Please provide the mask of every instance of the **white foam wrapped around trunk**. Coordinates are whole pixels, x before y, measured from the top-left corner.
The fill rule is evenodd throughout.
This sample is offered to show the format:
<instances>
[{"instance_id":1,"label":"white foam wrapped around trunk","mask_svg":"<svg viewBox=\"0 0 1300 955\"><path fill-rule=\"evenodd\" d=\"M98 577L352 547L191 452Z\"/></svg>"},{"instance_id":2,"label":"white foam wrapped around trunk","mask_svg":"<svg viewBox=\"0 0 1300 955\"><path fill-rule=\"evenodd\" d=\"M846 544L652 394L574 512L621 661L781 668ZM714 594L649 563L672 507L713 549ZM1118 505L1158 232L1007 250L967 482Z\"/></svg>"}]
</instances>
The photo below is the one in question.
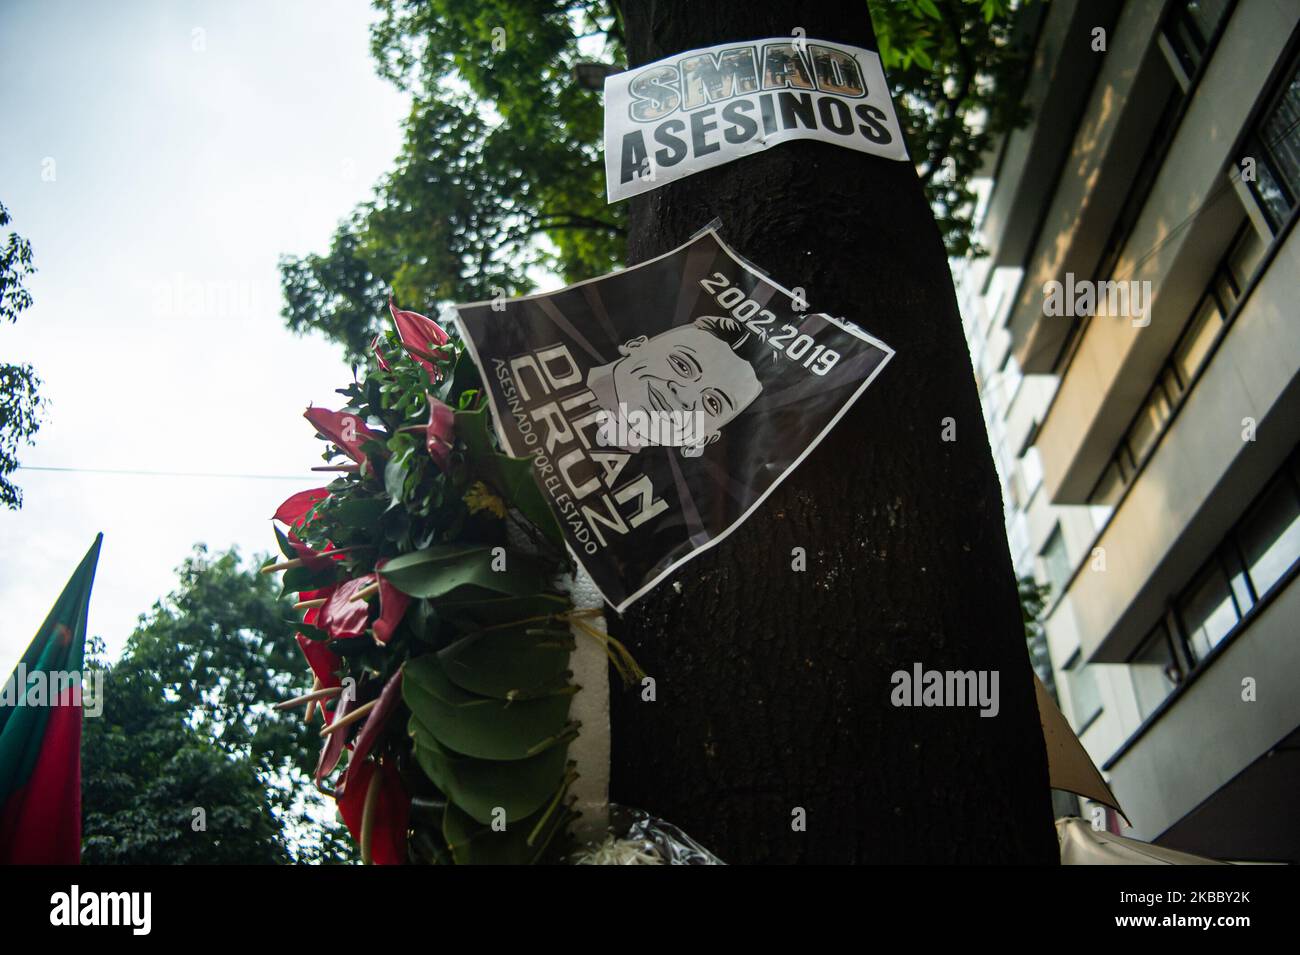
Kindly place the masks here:
<instances>
[{"instance_id":1,"label":"white foam wrapped around trunk","mask_svg":"<svg viewBox=\"0 0 1300 955\"><path fill-rule=\"evenodd\" d=\"M576 645L570 661L574 681L582 688L574 697L570 717L581 722L578 738L569 747L569 758L574 760L579 777L570 789L577 798L576 808L583 816L574 824L574 833L579 843L602 837L609 825L610 730L609 691L609 666L604 648L595 640L572 627ZM580 568L572 585L572 599L576 609L600 609L604 602L587 573ZM602 631L607 630L604 614L588 618L588 624Z\"/></svg>"}]
</instances>

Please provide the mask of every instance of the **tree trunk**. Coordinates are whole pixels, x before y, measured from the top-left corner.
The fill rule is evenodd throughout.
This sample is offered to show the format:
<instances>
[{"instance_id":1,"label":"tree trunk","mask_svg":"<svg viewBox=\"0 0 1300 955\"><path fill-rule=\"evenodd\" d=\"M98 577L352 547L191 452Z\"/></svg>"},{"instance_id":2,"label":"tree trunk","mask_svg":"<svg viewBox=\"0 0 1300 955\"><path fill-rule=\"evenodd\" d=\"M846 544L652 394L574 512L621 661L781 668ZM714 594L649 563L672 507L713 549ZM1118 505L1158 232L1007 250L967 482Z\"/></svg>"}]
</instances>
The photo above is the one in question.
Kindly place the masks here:
<instances>
[{"instance_id":1,"label":"tree trunk","mask_svg":"<svg viewBox=\"0 0 1300 955\"><path fill-rule=\"evenodd\" d=\"M1054 863L1057 859L1044 750L997 481L943 245L912 165L815 142L795 142L686 178L630 200L629 265L672 249L717 215L725 241L788 287L803 287L811 310L846 316L894 347L898 354L848 415L741 528L609 624L657 681L654 703L631 691L613 693L613 799L676 823L727 862ZM630 0L623 6L630 66L693 48L806 31L806 36L876 48L865 4L740 0ZM1000 710L989 719L973 708L895 708L891 675L920 663L928 670L999 671ZM806 549L807 571L792 570L794 547ZM944 418L955 419L956 441L943 441Z\"/></svg>"}]
</instances>

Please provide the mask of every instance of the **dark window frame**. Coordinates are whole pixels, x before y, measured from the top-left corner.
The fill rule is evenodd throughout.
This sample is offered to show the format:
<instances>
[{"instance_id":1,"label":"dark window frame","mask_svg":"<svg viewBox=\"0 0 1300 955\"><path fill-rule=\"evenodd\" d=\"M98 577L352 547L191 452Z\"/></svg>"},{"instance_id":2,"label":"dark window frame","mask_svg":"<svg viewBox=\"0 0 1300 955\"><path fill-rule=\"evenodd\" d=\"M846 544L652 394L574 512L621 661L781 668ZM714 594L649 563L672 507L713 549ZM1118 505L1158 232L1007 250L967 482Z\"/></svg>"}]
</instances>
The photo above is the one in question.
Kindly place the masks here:
<instances>
[{"instance_id":1,"label":"dark window frame","mask_svg":"<svg viewBox=\"0 0 1300 955\"><path fill-rule=\"evenodd\" d=\"M1278 78L1273 78L1271 91L1264 104L1251 118L1248 137L1238 152L1238 166L1247 157L1254 158L1258 167L1265 167L1287 201L1288 209L1284 215L1278 216L1260 194L1258 170L1253 180L1246 183L1253 200L1275 236L1279 234L1300 205L1300 181L1288 181L1271 157L1273 144L1266 143L1260 129L1275 112L1300 74L1300 50L1293 50L1284 59L1285 64ZM1287 132L1297 128L1294 123Z\"/></svg>"},{"instance_id":2,"label":"dark window frame","mask_svg":"<svg viewBox=\"0 0 1300 955\"><path fill-rule=\"evenodd\" d=\"M1227 640L1240 626L1250 608L1242 609L1232 582L1234 575L1224 562L1225 546L1221 540L1208 559L1201 563L1186 585L1177 593L1170 607L1175 628L1187 659L1191 662L1191 670L1196 670L1202 662L1212 657L1214 649ZM1192 628L1188 627L1185 611L1186 604L1196 593L1209 577L1212 571L1217 571L1224 584L1237 620L1201 655L1197 654L1191 645Z\"/></svg>"},{"instance_id":3,"label":"dark window frame","mask_svg":"<svg viewBox=\"0 0 1300 955\"><path fill-rule=\"evenodd\" d=\"M1219 337L1220 344L1231 326L1248 304L1256 288L1262 283L1272 263L1300 219L1300 207L1296 207L1280 230L1268 237L1260 236L1263 246L1252 271L1240 284L1240 294L1225 322L1225 334ZM1250 110L1230 154L1241 156L1249 131L1262 115L1264 105L1290 75L1285 69L1300 53L1300 24L1296 24L1261 89L1261 93ZM1123 505L1132 486L1131 480L1111 509L1111 514L1097 526L1093 539L1094 545L1101 540L1114 516ZM1065 375L1082 335L1073 335L1073 345L1068 345L1054 364L1055 374ZM1044 614L1050 617L1082 568L1082 562L1075 569L1063 592L1050 596ZM1026 448L1032 445L1041 426L1040 420L1025 441ZM1043 421L1050 415L1059 393L1058 389L1043 414ZM1166 435L1185 402L1180 402L1165 430ZM1214 41L1216 46L1231 16L1225 19ZM1243 212L1243 222L1250 223L1249 213ZM1189 383L1189 392L1196 384L1195 380ZM1087 324L1086 319L1076 324L1080 326ZM1217 343L1207 361L1212 359ZM1189 92L1195 91L1195 83ZM1135 475L1141 471L1135 467Z\"/></svg>"},{"instance_id":4,"label":"dark window frame","mask_svg":"<svg viewBox=\"0 0 1300 955\"><path fill-rule=\"evenodd\" d=\"M1188 659L1174 636L1174 628L1168 614L1164 614L1160 620L1139 642L1137 646L1124 661L1126 666L1135 666L1134 662L1148 646L1155 642L1158 636L1163 643L1173 669L1172 680L1174 686L1161 702L1151 709L1151 713L1144 715L1143 719L1158 712L1164 702L1176 694L1185 683L1189 673ZM1139 698L1138 704L1141 711L1141 702Z\"/></svg>"},{"instance_id":5,"label":"dark window frame","mask_svg":"<svg viewBox=\"0 0 1300 955\"><path fill-rule=\"evenodd\" d=\"M1183 675L1180 684L1152 712L1100 767L1108 772L1182 695L1290 584L1300 577L1300 554L1296 557L1268 591L1259 596L1243 613L1231 584L1231 576L1222 565L1222 556L1229 546L1238 547L1233 542L1241 526L1257 516L1279 479L1291 485L1293 492L1300 496L1300 446L1296 446L1263 484L1246 508L1214 547L1209 557L1199 565L1183 587L1166 603L1160 622L1153 630L1164 624L1175 649L1175 658ZM1185 596L1191 592L1214 562L1219 562L1219 570L1229 582L1229 590L1239 617L1235 624L1199 660L1191 651L1178 607ZM1151 635L1149 631L1125 660L1127 665L1146 644ZM1243 558L1238 556L1252 592L1254 588Z\"/></svg>"},{"instance_id":6,"label":"dark window frame","mask_svg":"<svg viewBox=\"0 0 1300 955\"><path fill-rule=\"evenodd\" d=\"M1223 256L1216 264L1202 294L1188 313L1182 329L1157 371L1153 383L1122 432L1115 449L1088 495L1088 500L1091 505L1099 490L1111 463L1117 460L1125 491L1157 449L1191 391L1194 380L1209 363L1220 342L1229 330L1241 299L1240 291L1231 306L1225 306L1217 287L1218 282L1226 278L1236 290L1235 280L1228 265L1228 260L1252 225L1248 215L1232 237ZM1203 307L1208 299L1213 299L1220 316L1220 327L1209 347L1200 366L1190 378L1185 378L1175 360ZM1140 461L1132 452L1130 445L1135 427L1157 391L1162 391L1169 411ZM1181 386L1179 394L1171 395L1165 385L1165 376L1171 373ZM1266 264L1262 258L1256 270L1261 271Z\"/></svg>"},{"instance_id":7,"label":"dark window frame","mask_svg":"<svg viewBox=\"0 0 1300 955\"><path fill-rule=\"evenodd\" d=\"M1064 593L1073 574L1074 569L1070 564L1069 554L1061 524L1058 520L1036 554L1043 562L1045 576L1056 597ZM1051 562L1047 556L1055 541L1059 543L1064 565L1064 575L1060 584L1051 575Z\"/></svg>"},{"instance_id":8,"label":"dark window frame","mask_svg":"<svg viewBox=\"0 0 1300 955\"><path fill-rule=\"evenodd\" d=\"M1085 668L1090 665L1083 660L1081 649L1077 647L1062 668L1069 690L1071 711L1075 709L1076 703L1074 679L1082 674ZM1079 724L1075 729L1076 735L1081 736L1105 711L1105 707L1101 697L1100 689L1096 682L1096 673L1090 673L1088 678L1092 680L1097 698L1095 708L1085 717L1079 720Z\"/></svg>"},{"instance_id":9,"label":"dark window frame","mask_svg":"<svg viewBox=\"0 0 1300 955\"><path fill-rule=\"evenodd\" d=\"M1157 35L1163 37L1178 58L1184 76L1180 77L1166 61L1174 80L1174 87L1165 102L1138 167L1142 172L1133 178L1121 204L1094 271L1099 279L1112 277L1113 269L1141 214L1155 180L1163 168L1165 155L1175 139L1191 100L1237 7L1237 0L1230 0L1211 34L1205 37L1187 9L1188 0L1168 0L1161 16ZM1199 39L1198 60L1189 69L1170 30L1170 24L1180 23ZM1064 357L1065 348L1059 358Z\"/></svg>"},{"instance_id":10,"label":"dark window frame","mask_svg":"<svg viewBox=\"0 0 1300 955\"><path fill-rule=\"evenodd\" d=\"M1160 31L1177 59L1190 86L1196 81L1212 53L1214 43L1235 11L1236 3L1231 1L1226 5L1211 35L1207 36L1202 32L1200 25L1188 10L1190 0L1177 0L1168 5L1162 16Z\"/></svg>"},{"instance_id":11,"label":"dark window frame","mask_svg":"<svg viewBox=\"0 0 1300 955\"><path fill-rule=\"evenodd\" d=\"M1253 577L1240 536L1245 526L1260 516L1275 488L1285 486L1289 488L1294 503L1300 504L1300 481L1295 468L1285 465L1264 484L1256 498L1233 526L1225 538L1225 546L1233 547L1254 606L1266 598L1285 580L1290 570L1284 571L1267 590L1260 592L1258 583ZM1300 462L1300 454L1289 458L1288 463ZM1298 556L1289 567L1300 561Z\"/></svg>"},{"instance_id":12,"label":"dark window frame","mask_svg":"<svg viewBox=\"0 0 1300 955\"><path fill-rule=\"evenodd\" d=\"M1149 157L1160 168L1165 165L1165 154L1173 142L1174 136L1178 136L1178 127L1182 126L1183 118L1206 70L1213 59L1216 49L1235 13L1237 0L1232 0L1218 24L1218 28L1209 40L1209 44L1199 68L1189 78L1182 102L1178 104L1178 117L1165 149L1160 150L1160 155ZM1089 321L1087 317L1082 321L1076 321L1070 328L1052 360L1052 373L1064 378L1083 339L1083 332ZM1180 4L1180 0L1166 0L1165 8L1161 13L1161 23L1170 15L1170 10ZM1116 238L1110 234L1099 258L1099 265L1108 257L1110 243ZM1126 235L1118 236L1118 247L1122 248L1130 236ZM1173 67L1165 57L1165 63L1172 72ZM1174 87L1180 86L1177 76L1174 78ZM1274 77L1269 76L1269 87L1274 81ZM1048 413L1053 410L1048 404ZM1143 58L1149 54L1144 51ZM1161 30L1157 30L1157 35L1161 34Z\"/></svg>"},{"instance_id":13,"label":"dark window frame","mask_svg":"<svg viewBox=\"0 0 1300 955\"><path fill-rule=\"evenodd\" d=\"M1256 288L1260 285L1279 251L1300 219L1300 207L1296 207L1283 229L1267 240L1250 276L1243 285L1241 294L1226 319L1222 330L1196 377L1188 385L1187 394L1191 391L1212 360L1213 356L1240 314L1248 304ZM1126 459L1122 465L1133 470L1133 477L1129 478L1115 504L1109 505L1110 513L1096 528L1091 546L1095 546L1103 537L1115 515L1123 505L1137 477L1145 467L1145 463L1140 467ZM1179 415L1187 399L1186 393L1173 412L1152 453L1154 454ZM1050 617L1064 593L1050 596L1044 613ZM1298 25L1291 42L1300 50L1300 25ZM1066 592L1080 571L1082 563L1075 570L1065 588ZM1090 498L1096 493L1097 485L1089 493ZM1300 462L1295 465L1300 480ZM1248 216L1245 224L1249 225Z\"/></svg>"}]
</instances>

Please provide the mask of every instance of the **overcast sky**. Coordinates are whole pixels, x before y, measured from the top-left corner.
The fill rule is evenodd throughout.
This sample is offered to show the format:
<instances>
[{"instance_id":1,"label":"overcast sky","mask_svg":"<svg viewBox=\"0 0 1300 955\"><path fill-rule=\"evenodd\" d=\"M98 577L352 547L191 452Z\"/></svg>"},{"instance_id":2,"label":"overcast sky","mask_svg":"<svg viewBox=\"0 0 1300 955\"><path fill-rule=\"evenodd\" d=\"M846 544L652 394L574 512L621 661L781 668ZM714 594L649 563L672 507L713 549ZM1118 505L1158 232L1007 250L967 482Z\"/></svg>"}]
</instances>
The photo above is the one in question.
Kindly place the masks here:
<instances>
[{"instance_id":1,"label":"overcast sky","mask_svg":"<svg viewBox=\"0 0 1300 955\"><path fill-rule=\"evenodd\" d=\"M140 615L175 585L174 569L199 541L216 550L235 544L246 554L274 549L269 515L290 492L324 483L309 472L321 450L301 412L311 402L338 407L334 391L350 378L339 349L319 339L294 337L282 328L277 256L325 249L337 221L363 198L397 155L407 98L376 77L368 50L369 5L363 0L123 0L111 3L5 0L0 5L0 82L5 106L0 128L0 195L18 232L31 240L38 272L28 284L36 303L12 326L0 327L0 358L34 363L51 406L35 445L20 456L30 466L300 476L299 481L17 471L26 498L21 512L0 511L0 674L8 674L98 530L105 536L89 621L115 656Z\"/></svg>"}]
</instances>

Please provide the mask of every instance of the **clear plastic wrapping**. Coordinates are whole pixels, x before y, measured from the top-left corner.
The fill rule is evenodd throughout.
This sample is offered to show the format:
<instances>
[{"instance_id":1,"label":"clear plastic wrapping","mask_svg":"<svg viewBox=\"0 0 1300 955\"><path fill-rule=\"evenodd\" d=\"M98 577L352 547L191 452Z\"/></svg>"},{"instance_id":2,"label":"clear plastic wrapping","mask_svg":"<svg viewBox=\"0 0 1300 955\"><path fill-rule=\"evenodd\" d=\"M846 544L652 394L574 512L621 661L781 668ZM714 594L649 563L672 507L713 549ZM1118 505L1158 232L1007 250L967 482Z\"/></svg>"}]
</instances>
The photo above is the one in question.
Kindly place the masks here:
<instances>
[{"instance_id":1,"label":"clear plastic wrapping","mask_svg":"<svg viewBox=\"0 0 1300 955\"><path fill-rule=\"evenodd\" d=\"M611 804L609 832L603 841L593 842L576 853L573 861L577 864L652 865L721 865L725 863L674 825L640 810Z\"/></svg>"}]
</instances>

